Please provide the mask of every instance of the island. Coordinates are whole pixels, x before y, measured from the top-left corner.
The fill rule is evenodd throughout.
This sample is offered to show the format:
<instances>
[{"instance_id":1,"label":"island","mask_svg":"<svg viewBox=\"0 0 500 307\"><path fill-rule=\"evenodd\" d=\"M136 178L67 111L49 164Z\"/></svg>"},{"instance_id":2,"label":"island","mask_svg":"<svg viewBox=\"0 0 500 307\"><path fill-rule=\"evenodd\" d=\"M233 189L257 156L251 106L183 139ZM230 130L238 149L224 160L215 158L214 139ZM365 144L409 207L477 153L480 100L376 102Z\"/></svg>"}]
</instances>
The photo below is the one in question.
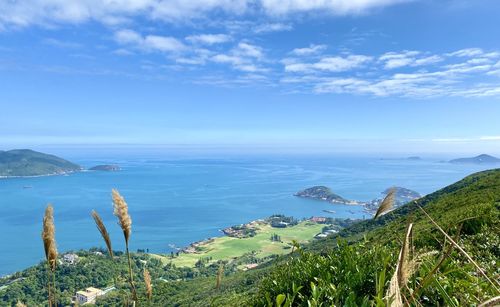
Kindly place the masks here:
<instances>
[{"instance_id":1,"label":"island","mask_svg":"<svg viewBox=\"0 0 500 307\"><path fill-rule=\"evenodd\" d=\"M449 161L449 163L460 164L493 164L500 163L500 159L490 155L484 154L482 154L475 157L464 158L454 159Z\"/></svg>"},{"instance_id":2,"label":"island","mask_svg":"<svg viewBox=\"0 0 500 307\"><path fill-rule=\"evenodd\" d=\"M409 156L411 157L407 157L406 160L414 161L418 161L422 160L421 157L417 156Z\"/></svg>"},{"instance_id":3,"label":"island","mask_svg":"<svg viewBox=\"0 0 500 307\"><path fill-rule=\"evenodd\" d=\"M346 199L334 193L333 193L331 189L325 186L314 186L298 192L294 194L294 196L319 200L326 201L336 204L342 204L355 205L359 204L359 202Z\"/></svg>"},{"instance_id":4,"label":"island","mask_svg":"<svg viewBox=\"0 0 500 307\"><path fill-rule=\"evenodd\" d=\"M409 202L417 199L423 197L420 193L406 188L394 186L386 189L381 193L382 197L374 199L366 203L365 204L365 210L372 213L376 212L382 201L385 197L391 190L395 190L395 196L394 200L393 209L399 207Z\"/></svg>"},{"instance_id":5,"label":"island","mask_svg":"<svg viewBox=\"0 0 500 307\"><path fill-rule=\"evenodd\" d=\"M89 170L94 171L106 171L111 172L115 171L119 171L122 169L117 165L98 165L89 169Z\"/></svg>"},{"instance_id":6,"label":"island","mask_svg":"<svg viewBox=\"0 0 500 307\"><path fill-rule=\"evenodd\" d=\"M83 170L80 166L57 156L43 153L27 149L14 149L16 150L0 151L0 177L20 177L41 176L66 174Z\"/></svg>"},{"instance_id":7,"label":"island","mask_svg":"<svg viewBox=\"0 0 500 307\"><path fill-rule=\"evenodd\" d=\"M422 195L415 191L406 188L394 186L386 189L381 193L382 197L368 201L348 200L332 192L331 189L325 186L316 186L297 192L294 196L330 202L331 204L352 205L360 205L365 206L365 211L372 213L376 211L383 199L391 190L395 189L395 197L393 207L396 208L411 201L422 197ZM329 210L323 210L324 212L331 213L335 213L335 211Z\"/></svg>"}]
</instances>

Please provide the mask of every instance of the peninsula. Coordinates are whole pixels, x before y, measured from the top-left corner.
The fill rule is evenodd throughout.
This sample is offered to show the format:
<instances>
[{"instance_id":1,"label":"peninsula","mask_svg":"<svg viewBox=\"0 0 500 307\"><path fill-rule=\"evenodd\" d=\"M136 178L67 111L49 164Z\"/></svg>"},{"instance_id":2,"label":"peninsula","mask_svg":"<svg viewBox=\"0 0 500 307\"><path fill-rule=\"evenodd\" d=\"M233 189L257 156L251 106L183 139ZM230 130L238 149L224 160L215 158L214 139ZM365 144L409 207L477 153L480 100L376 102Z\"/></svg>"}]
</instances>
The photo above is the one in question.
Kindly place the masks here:
<instances>
[{"instance_id":1,"label":"peninsula","mask_svg":"<svg viewBox=\"0 0 500 307\"><path fill-rule=\"evenodd\" d=\"M64 159L56 156L43 153L27 149L14 149L16 150L0 151L0 177L20 177L37 176L52 175L65 174L82 170L80 166Z\"/></svg>"}]
</instances>

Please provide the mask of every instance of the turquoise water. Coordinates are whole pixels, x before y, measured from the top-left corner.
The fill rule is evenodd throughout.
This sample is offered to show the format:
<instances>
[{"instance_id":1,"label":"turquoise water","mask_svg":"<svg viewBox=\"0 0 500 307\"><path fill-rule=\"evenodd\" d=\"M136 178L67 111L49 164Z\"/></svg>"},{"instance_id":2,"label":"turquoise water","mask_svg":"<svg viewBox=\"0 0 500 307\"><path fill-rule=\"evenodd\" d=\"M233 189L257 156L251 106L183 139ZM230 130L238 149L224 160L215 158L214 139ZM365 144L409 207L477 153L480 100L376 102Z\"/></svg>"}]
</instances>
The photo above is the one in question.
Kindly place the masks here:
<instances>
[{"instance_id":1,"label":"turquoise water","mask_svg":"<svg viewBox=\"0 0 500 307\"><path fill-rule=\"evenodd\" d=\"M182 246L207 237L221 235L219 230L224 227L279 213L301 218L315 215L360 218L365 214L360 207L334 205L323 202L297 198L292 195L298 190L315 185L326 185L345 198L360 200L368 200L380 196L380 192L391 185L399 185L426 194L452 183L471 173L486 168L478 166L464 166L441 163L436 158L419 161L397 160L382 160L378 158L306 157L236 157L216 159L166 159L160 156L144 159L136 156L127 158L122 155L119 159L110 157L70 157L74 161L86 167L104 163L117 163L124 169L119 172L85 172L62 176L1 179L0 184L0 255L0 275L7 274L34 264L43 259L43 248L40 238L42 216L47 203L53 203L55 210L56 237L60 251L79 249L102 245L100 236L90 216L91 209L96 209L102 216L111 234L115 249L123 248L122 235L113 216L110 193L112 188L117 188L127 200L133 221L132 250L140 248L156 252L170 252L169 245ZM324 209L336 210L336 214L323 213Z\"/></svg>"}]
</instances>

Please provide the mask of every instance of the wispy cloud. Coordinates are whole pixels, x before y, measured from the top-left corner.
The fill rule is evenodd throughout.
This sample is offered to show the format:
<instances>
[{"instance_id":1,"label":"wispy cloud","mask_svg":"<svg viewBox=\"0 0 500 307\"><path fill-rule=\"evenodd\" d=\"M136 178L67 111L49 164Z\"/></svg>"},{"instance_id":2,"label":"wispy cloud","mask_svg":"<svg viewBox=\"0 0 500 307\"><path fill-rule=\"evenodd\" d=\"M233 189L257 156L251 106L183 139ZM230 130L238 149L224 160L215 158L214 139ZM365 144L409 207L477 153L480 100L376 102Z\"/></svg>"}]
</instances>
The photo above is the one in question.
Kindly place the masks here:
<instances>
[{"instance_id":1,"label":"wispy cloud","mask_svg":"<svg viewBox=\"0 0 500 307\"><path fill-rule=\"evenodd\" d=\"M268 33L273 32L290 31L294 28L291 24L277 23L266 23L257 26L252 29L256 33Z\"/></svg>"},{"instance_id":2,"label":"wispy cloud","mask_svg":"<svg viewBox=\"0 0 500 307\"><path fill-rule=\"evenodd\" d=\"M186 37L186 40L192 43L194 43L210 45L218 44L228 42L232 40L232 37L226 34L201 34L197 35L191 35Z\"/></svg>"},{"instance_id":3,"label":"wispy cloud","mask_svg":"<svg viewBox=\"0 0 500 307\"><path fill-rule=\"evenodd\" d=\"M95 21L110 25L116 25L126 23L135 18L146 18L152 20L161 20L171 22L184 22L189 19L204 18L215 12L221 13L232 16L240 16L252 12L270 16L303 13L314 11L321 11L328 14L343 15L365 13L370 10L393 5L408 1L406 0L347 0L334 1L286 0L194 0L190 1L182 0L146 0L134 1L126 0L104 1L84 0L52 1L25 0L21 1L3 1L0 7L0 28L17 27L26 27L32 25L40 25L45 26L63 23L77 24L86 22ZM283 25L272 24L266 29L283 29Z\"/></svg>"},{"instance_id":4,"label":"wispy cloud","mask_svg":"<svg viewBox=\"0 0 500 307\"><path fill-rule=\"evenodd\" d=\"M318 61L314 63L294 62L291 59L285 66L285 72L310 72L319 71L338 72L347 71L360 66L372 60L372 57L363 55L349 55L345 56L337 56L323 57Z\"/></svg>"},{"instance_id":5,"label":"wispy cloud","mask_svg":"<svg viewBox=\"0 0 500 307\"><path fill-rule=\"evenodd\" d=\"M442 96L477 97L500 96L500 83L495 73L498 71L499 61L494 58L500 56L495 52L485 52L477 48L471 48L466 52L459 51L442 54L432 54L427 52L417 51L387 52L378 57L362 55L324 56L318 61L311 63L304 62L295 58L284 58L283 62L285 75L281 80L283 84L287 84L317 93L324 93L370 95L380 97L392 96L407 97L419 97L424 98ZM397 73L387 74L387 70L399 69Z\"/></svg>"},{"instance_id":6,"label":"wispy cloud","mask_svg":"<svg viewBox=\"0 0 500 307\"><path fill-rule=\"evenodd\" d=\"M171 52L176 52L184 50L186 47L183 43L174 37L154 35L149 35L143 36L137 32L128 29L116 31L114 36L116 41L120 44L127 45L141 50L148 51Z\"/></svg>"},{"instance_id":7,"label":"wispy cloud","mask_svg":"<svg viewBox=\"0 0 500 307\"><path fill-rule=\"evenodd\" d=\"M481 142L493 142L500 141L500 136L481 136L477 137L463 137L443 138L437 138L431 139L432 142L445 143L460 143Z\"/></svg>"},{"instance_id":8,"label":"wispy cloud","mask_svg":"<svg viewBox=\"0 0 500 307\"><path fill-rule=\"evenodd\" d=\"M265 72L269 70L257 63L262 61L264 57L264 53L262 48L258 46L251 44L247 42L239 42L237 46L232 49L226 54L216 54L210 58L212 62L223 64L230 64L233 68L241 71L250 72Z\"/></svg>"},{"instance_id":9,"label":"wispy cloud","mask_svg":"<svg viewBox=\"0 0 500 307\"><path fill-rule=\"evenodd\" d=\"M408 66L420 66L432 64L437 63L443 60L442 56L436 55L425 55L418 51L405 51L401 52L390 52L386 53L379 57L379 61L383 62L386 69L391 69L403 67Z\"/></svg>"},{"instance_id":10,"label":"wispy cloud","mask_svg":"<svg viewBox=\"0 0 500 307\"><path fill-rule=\"evenodd\" d=\"M403 0L350 0L328 1L322 0L318 1L304 0L262 0L261 4L263 8L268 14L277 15L283 15L301 12L321 11L327 13L338 15L355 14L365 13L367 11L371 9L392 5L409 1Z\"/></svg>"},{"instance_id":11,"label":"wispy cloud","mask_svg":"<svg viewBox=\"0 0 500 307\"><path fill-rule=\"evenodd\" d=\"M320 45L312 44L308 47L292 49L291 54L295 55L300 56L310 55L320 53L328 48L327 47L326 45Z\"/></svg>"}]
</instances>

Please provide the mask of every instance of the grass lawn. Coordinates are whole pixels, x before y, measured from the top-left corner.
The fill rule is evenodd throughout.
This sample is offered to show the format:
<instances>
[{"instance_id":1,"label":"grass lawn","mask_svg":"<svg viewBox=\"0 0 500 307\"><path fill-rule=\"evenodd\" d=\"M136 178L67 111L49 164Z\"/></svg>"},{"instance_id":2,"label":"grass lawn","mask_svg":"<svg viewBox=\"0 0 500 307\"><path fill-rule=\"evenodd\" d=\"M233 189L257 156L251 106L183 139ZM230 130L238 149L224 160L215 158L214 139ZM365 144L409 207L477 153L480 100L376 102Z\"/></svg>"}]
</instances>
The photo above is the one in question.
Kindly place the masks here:
<instances>
[{"instance_id":1,"label":"grass lawn","mask_svg":"<svg viewBox=\"0 0 500 307\"><path fill-rule=\"evenodd\" d=\"M260 225L254 237L240 239L226 236L217 238L211 243L204 246L202 252L194 254L187 254L183 253L173 259L168 256L155 255L165 263L171 262L177 266L187 266L192 267L201 258L212 257L212 261L223 260L239 257L248 252L256 251L259 258L275 254L283 254L290 251L286 248L293 239L299 242L305 242L311 240L316 234L320 232L324 225L306 221L300 223L296 226L284 228L274 228L269 225ZM281 238L282 242L272 242L270 238L272 234L278 234Z\"/></svg>"}]
</instances>

